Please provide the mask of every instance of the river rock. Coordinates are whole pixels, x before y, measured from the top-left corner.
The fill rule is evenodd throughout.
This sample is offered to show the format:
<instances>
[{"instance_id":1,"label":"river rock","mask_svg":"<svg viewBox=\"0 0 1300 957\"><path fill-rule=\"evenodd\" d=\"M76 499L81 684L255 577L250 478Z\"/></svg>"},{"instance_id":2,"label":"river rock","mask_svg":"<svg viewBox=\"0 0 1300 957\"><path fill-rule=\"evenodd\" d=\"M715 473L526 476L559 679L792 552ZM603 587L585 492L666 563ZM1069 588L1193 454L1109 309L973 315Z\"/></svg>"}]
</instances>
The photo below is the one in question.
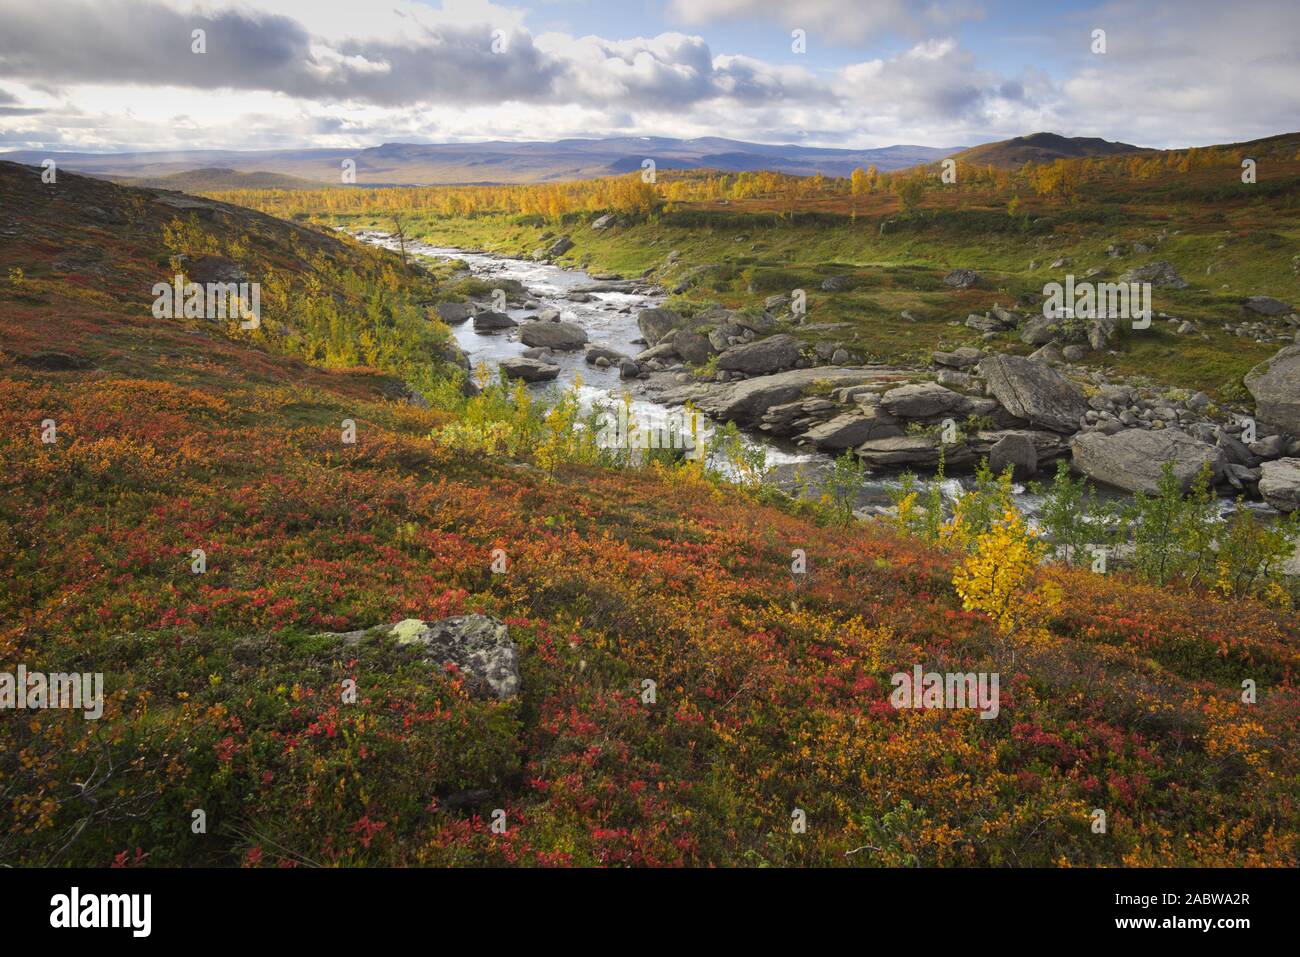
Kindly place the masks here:
<instances>
[{"instance_id":1,"label":"river rock","mask_svg":"<svg viewBox=\"0 0 1300 957\"><path fill-rule=\"evenodd\" d=\"M1300 436L1300 343L1285 348L1269 359L1253 368L1245 377L1245 385L1255 399L1257 408L1257 419L1295 436Z\"/></svg>"},{"instance_id":2,"label":"river rock","mask_svg":"<svg viewBox=\"0 0 1300 957\"><path fill-rule=\"evenodd\" d=\"M717 363L719 369L740 372L750 375L768 375L794 366L800 356L799 342L793 336L781 334L733 347L720 354Z\"/></svg>"},{"instance_id":3,"label":"river rock","mask_svg":"<svg viewBox=\"0 0 1300 957\"><path fill-rule=\"evenodd\" d=\"M503 360L500 364L501 371L510 379L521 379L526 382L548 381L556 379L560 371L560 367L537 359L522 357L512 357Z\"/></svg>"},{"instance_id":4,"label":"river rock","mask_svg":"<svg viewBox=\"0 0 1300 957\"><path fill-rule=\"evenodd\" d=\"M643 309L638 315L637 320L638 327L647 344L652 347L658 344L667 334L680 326L683 318L677 313L671 310L662 308Z\"/></svg>"},{"instance_id":5,"label":"river rock","mask_svg":"<svg viewBox=\"0 0 1300 957\"><path fill-rule=\"evenodd\" d=\"M872 469L935 468L939 464L941 449L945 467L959 467L974 462L978 456L965 442L943 444L939 435L920 434L884 438L871 440L857 447L855 454Z\"/></svg>"},{"instance_id":6,"label":"river rock","mask_svg":"<svg viewBox=\"0 0 1300 957\"><path fill-rule=\"evenodd\" d=\"M584 357L586 362L593 365L597 359L603 358L613 364L618 364L624 361L629 361L630 357L624 355L616 350L602 346L594 345L588 347Z\"/></svg>"},{"instance_id":7,"label":"river rock","mask_svg":"<svg viewBox=\"0 0 1300 957\"><path fill-rule=\"evenodd\" d=\"M1280 511L1289 512L1300 510L1300 458L1283 458L1273 461L1265 462L1260 466L1261 474L1258 487L1261 495L1268 503Z\"/></svg>"},{"instance_id":8,"label":"river rock","mask_svg":"<svg viewBox=\"0 0 1300 957\"><path fill-rule=\"evenodd\" d=\"M507 315L498 311L487 310L473 315L472 320L475 331L496 331L515 327L519 324Z\"/></svg>"},{"instance_id":9,"label":"river rock","mask_svg":"<svg viewBox=\"0 0 1300 957\"><path fill-rule=\"evenodd\" d=\"M692 400L703 413L721 421L734 421L743 426L757 427L768 409L803 397L805 390L820 385L827 390L875 381L892 381L900 373L877 370L825 367L791 370L765 376L759 376L732 383L700 383L672 388L661 393L661 399L668 404L682 404Z\"/></svg>"},{"instance_id":10,"label":"river rock","mask_svg":"<svg viewBox=\"0 0 1300 957\"><path fill-rule=\"evenodd\" d=\"M1072 432L1078 430L1080 418L1088 411L1087 399L1081 390L1049 365L1019 356L1000 355L982 359L980 366L990 394L1012 415L1040 426L1061 432Z\"/></svg>"},{"instance_id":11,"label":"river rock","mask_svg":"<svg viewBox=\"0 0 1300 957\"><path fill-rule=\"evenodd\" d=\"M857 446L874 439L902 436L903 431L895 418L877 409L867 409L860 412L845 412L810 429L800 437L800 441L807 441L824 450L837 451Z\"/></svg>"},{"instance_id":12,"label":"river rock","mask_svg":"<svg viewBox=\"0 0 1300 957\"><path fill-rule=\"evenodd\" d=\"M588 340L587 334L583 328L575 323L562 322L542 322L530 323L522 327L520 334L520 341L529 346L554 349L563 351L580 349Z\"/></svg>"},{"instance_id":13,"label":"river rock","mask_svg":"<svg viewBox=\"0 0 1300 957\"><path fill-rule=\"evenodd\" d=\"M1013 479L1022 481L1033 477L1038 471L1038 453L1033 441L1027 435L1012 432L1004 436L993 445L988 454L988 465L994 474L1001 475L1009 466L1012 470Z\"/></svg>"},{"instance_id":14,"label":"river rock","mask_svg":"<svg viewBox=\"0 0 1300 957\"><path fill-rule=\"evenodd\" d=\"M951 415L964 414L969 406L969 398L935 383L926 382L904 385L890 390L882 396L881 405L889 414L906 419L929 419Z\"/></svg>"},{"instance_id":15,"label":"river rock","mask_svg":"<svg viewBox=\"0 0 1300 957\"><path fill-rule=\"evenodd\" d=\"M1110 435L1099 432L1080 433L1070 442L1074 467L1093 480L1132 492L1156 493L1164 464L1169 463L1184 490L1189 489L1207 462L1212 468L1211 482L1222 476L1224 462L1221 450L1175 429L1149 430L1127 429Z\"/></svg>"},{"instance_id":16,"label":"river rock","mask_svg":"<svg viewBox=\"0 0 1300 957\"><path fill-rule=\"evenodd\" d=\"M574 244L571 238L566 235L558 238L547 250L547 257L554 258L561 256L572 248Z\"/></svg>"},{"instance_id":17,"label":"river rock","mask_svg":"<svg viewBox=\"0 0 1300 957\"><path fill-rule=\"evenodd\" d=\"M435 303L434 309L441 321L450 325L458 324L469 320L475 312L475 308L471 303L449 302Z\"/></svg>"}]
</instances>

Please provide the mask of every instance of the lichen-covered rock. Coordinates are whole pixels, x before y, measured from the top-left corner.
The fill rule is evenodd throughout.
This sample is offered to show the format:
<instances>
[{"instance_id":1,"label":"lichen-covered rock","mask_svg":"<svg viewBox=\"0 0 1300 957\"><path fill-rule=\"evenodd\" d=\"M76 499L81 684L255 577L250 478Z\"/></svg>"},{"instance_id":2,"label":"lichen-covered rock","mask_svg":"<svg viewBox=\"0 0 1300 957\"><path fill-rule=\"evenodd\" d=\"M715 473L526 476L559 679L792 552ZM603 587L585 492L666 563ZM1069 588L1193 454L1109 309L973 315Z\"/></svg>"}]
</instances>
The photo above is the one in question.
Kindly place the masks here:
<instances>
[{"instance_id":1,"label":"lichen-covered rock","mask_svg":"<svg viewBox=\"0 0 1300 957\"><path fill-rule=\"evenodd\" d=\"M485 691L502 700L518 695L520 685L517 648L509 637L507 626L498 619L478 614L471 614L432 621L406 619L393 626L388 634L401 644L422 646L425 659L437 664L451 663L463 674L471 690Z\"/></svg>"}]
</instances>

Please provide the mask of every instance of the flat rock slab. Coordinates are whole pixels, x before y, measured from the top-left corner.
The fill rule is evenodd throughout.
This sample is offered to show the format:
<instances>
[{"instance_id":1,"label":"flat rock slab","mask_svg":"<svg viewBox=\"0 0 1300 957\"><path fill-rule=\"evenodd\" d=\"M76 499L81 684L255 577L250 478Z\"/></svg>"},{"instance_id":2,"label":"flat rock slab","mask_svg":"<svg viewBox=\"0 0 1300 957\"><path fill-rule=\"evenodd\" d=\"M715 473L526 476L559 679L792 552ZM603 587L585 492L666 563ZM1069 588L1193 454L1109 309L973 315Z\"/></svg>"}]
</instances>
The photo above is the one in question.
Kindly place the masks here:
<instances>
[{"instance_id":1,"label":"flat rock slab","mask_svg":"<svg viewBox=\"0 0 1300 957\"><path fill-rule=\"evenodd\" d=\"M1222 475L1224 461L1222 450L1174 429L1156 430L1128 429L1109 435L1099 432L1080 433L1070 442L1074 468L1093 480L1132 492L1155 493L1165 464L1171 465L1184 491L1190 487L1206 464L1210 466L1212 483Z\"/></svg>"}]
</instances>

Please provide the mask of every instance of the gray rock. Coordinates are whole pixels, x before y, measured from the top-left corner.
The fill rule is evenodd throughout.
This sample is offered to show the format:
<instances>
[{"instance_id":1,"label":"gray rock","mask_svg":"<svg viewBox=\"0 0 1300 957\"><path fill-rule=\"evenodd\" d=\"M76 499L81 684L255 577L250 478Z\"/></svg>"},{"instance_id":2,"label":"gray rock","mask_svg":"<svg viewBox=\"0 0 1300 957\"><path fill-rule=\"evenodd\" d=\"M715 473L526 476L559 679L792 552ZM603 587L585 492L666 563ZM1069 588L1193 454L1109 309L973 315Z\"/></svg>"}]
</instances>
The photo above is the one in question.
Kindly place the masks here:
<instances>
[{"instance_id":1,"label":"gray rock","mask_svg":"<svg viewBox=\"0 0 1300 957\"><path fill-rule=\"evenodd\" d=\"M1211 482L1216 481L1223 473L1223 458L1220 450L1175 429L1151 430L1127 429L1112 435L1096 432L1081 433L1073 438L1071 449L1075 468L1093 480L1132 492L1155 493L1164 464L1170 464L1183 489L1189 488L1207 463L1211 468Z\"/></svg>"},{"instance_id":2,"label":"gray rock","mask_svg":"<svg viewBox=\"0 0 1300 957\"><path fill-rule=\"evenodd\" d=\"M631 359L624 359L619 364L620 378L624 380L637 378L641 373L640 365Z\"/></svg>"},{"instance_id":3,"label":"gray rock","mask_svg":"<svg viewBox=\"0 0 1300 957\"><path fill-rule=\"evenodd\" d=\"M943 444L939 435L920 434L876 439L865 442L855 450L857 456L872 469L931 468L938 466L941 450L946 467L956 467L973 463L977 458L977 453L965 442Z\"/></svg>"},{"instance_id":4,"label":"gray rock","mask_svg":"<svg viewBox=\"0 0 1300 957\"><path fill-rule=\"evenodd\" d=\"M675 351L686 362L699 365L708 362L710 358L718 352L707 335L687 328L677 330L673 335L672 340Z\"/></svg>"},{"instance_id":5,"label":"gray rock","mask_svg":"<svg viewBox=\"0 0 1300 957\"><path fill-rule=\"evenodd\" d=\"M1068 362L1079 362L1086 358L1089 352L1088 348L1084 346L1076 344L1071 344L1064 347L1062 351L1063 358Z\"/></svg>"},{"instance_id":6,"label":"gray rock","mask_svg":"<svg viewBox=\"0 0 1300 957\"><path fill-rule=\"evenodd\" d=\"M1243 309L1259 314L1272 317L1286 315L1294 311L1290 305L1277 299L1265 296L1252 296L1247 299L1243 305Z\"/></svg>"},{"instance_id":7,"label":"gray rock","mask_svg":"<svg viewBox=\"0 0 1300 957\"><path fill-rule=\"evenodd\" d=\"M521 379L526 382L548 381L556 379L560 371L560 367L537 359L522 357L512 357L503 360L500 364L501 371L510 379Z\"/></svg>"},{"instance_id":8,"label":"gray rock","mask_svg":"<svg viewBox=\"0 0 1300 957\"><path fill-rule=\"evenodd\" d=\"M1255 399L1257 408L1257 419L1293 435L1300 436L1300 343L1284 348L1271 358L1253 368L1244 379L1245 385Z\"/></svg>"},{"instance_id":9,"label":"gray rock","mask_svg":"<svg viewBox=\"0 0 1300 957\"><path fill-rule=\"evenodd\" d=\"M389 634L403 645L414 645L422 647L425 659L438 665L453 664L460 671L471 690L492 695L503 701L518 695L520 684L517 647L509 637L507 626L496 618L473 614L430 621L409 618L395 625Z\"/></svg>"},{"instance_id":10,"label":"gray rock","mask_svg":"<svg viewBox=\"0 0 1300 957\"><path fill-rule=\"evenodd\" d=\"M975 286L978 282L978 275L974 270L966 269L955 269L946 274L943 280L945 284L951 287L963 289Z\"/></svg>"},{"instance_id":11,"label":"gray rock","mask_svg":"<svg viewBox=\"0 0 1300 957\"><path fill-rule=\"evenodd\" d=\"M592 222L591 228L596 231L600 231L615 225L616 219L615 214L611 213L601 216Z\"/></svg>"},{"instance_id":12,"label":"gray rock","mask_svg":"<svg viewBox=\"0 0 1300 957\"><path fill-rule=\"evenodd\" d=\"M1146 282L1158 287L1164 287L1180 289L1185 288L1189 285L1181 276L1173 265L1167 261L1155 261L1130 270L1119 277L1120 282Z\"/></svg>"},{"instance_id":13,"label":"gray rock","mask_svg":"<svg viewBox=\"0 0 1300 957\"><path fill-rule=\"evenodd\" d=\"M472 303L443 302L435 304L434 309L441 321L451 325L458 324L468 320L473 316L475 309Z\"/></svg>"},{"instance_id":14,"label":"gray rock","mask_svg":"<svg viewBox=\"0 0 1300 957\"><path fill-rule=\"evenodd\" d=\"M790 335L780 334L728 349L719 356L717 363L719 369L742 372L749 375L766 375L793 367L800 356L799 342Z\"/></svg>"},{"instance_id":15,"label":"gray rock","mask_svg":"<svg viewBox=\"0 0 1300 957\"><path fill-rule=\"evenodd\" d=\"M656 346L670 332L679 327L682 322L682 317L672 310L661 308L653 308L640 311L637 320L638 328L649 346Z\"/></svg>"},{"instance_id":16,"label":"gray rock","mask_svg":"<svg viewBox=\"0 0 1300 957\"><path fill-rule=\"evenodd\" d=\"M969 398L935 383L927 382L904 385L890 390L882 396L881 405L890 414L900 418L913 419L928 419L966 413L969 407Z\"/></svg>"},{"instance_id":17,"label":"gray rock","mask_svg":"<svg viewBox=\"0 0 1300 957\"><path fill-rule=\"evenodd\" d=\"M554 258L561 256L572 248L574 244L569 236L560 236L547 250L547 256Z\"/></svg>"},{"instance_id":18,"label":"gray rock","mask_svg":"<svg viewBox=\"0 0 1300 957\"><path fill-rule=\"evenodd\" d=\"M475 314L472 318L474 331L493 331L516 327L518 323L507 315L496 311L488 310Z\"/></svg>"},{"instance_id":19,"label":"gray rock","mask_svg":"<svg viewBox=\"0 0 1300 957\"><path fill-rule=\"evenodd\" d=\"M1260 468L1259 492L1269 504L1283 512L1293 512L1300 509L1300 458L1284 458L1263 463Z\"/></svg>"},{"instance_id":20,"label":"gray rock","mask_svg":"<svg viewBox=\"0 0 1300 957\"><path fill-rule=\"evenodd\" d=\"M876 409L857 412L846 412L808 430L800 438L826 450L835 451L858 446L873 439L902 436L903 432L896 419Z\"/></svg>"},{"instance_id":21,"label":"gray rock","mask_svg":"<svg viewBox=\"0 0 1300 957\"><path fill-rule=\"evenodd\" d=\"M588 342L587 334L583 328L573 323L561 322L538 322L526 324L522 327L519 338L525 345L564 351L577 350Z\"/></svg>"},{"instance_id":22,"label":"gray rock","mask_svg":"<svg viewBox=\"0 0 1300 957\"><path fill-rule=\"evenodd\" d=\"M962 347L950 352L937 351L932 354L932 359L936 364L960 370L965 370L975 365L984 357L984 353L979 349L971 347Z\"/></svg>"},{"instance_id":23,"label":"gray rock","mask_svg":"<svg viewBox=\"0 0 1300 957\"><path fill-rule=\"evenodd\" d=\"M1038 466L1038 452L1033 440L1023 433L1012 432L1004 436L993 445L988 454L988 465L995 475L1001 475L1008 467L1012 468L1013 479L1024 481L1037 474Z\"/></svg>"},{"instance_id":24,"label":"gray rock","mask_svg":"<svg viewBox=\"0 0 1300 957\"><path fill-rule=\"evenodd\" d=\"M593 345L588 347L584 357L586 362L594 364L597 359L603 358L612 363L619 363L631 358L615 350L604 346Z\"/></svg>"},{"instance_id":25,"label":"gray rock","mask_svg":"<svg viewBox=\"0 0 1300 957\"><path fill-rule=\"evenodd\" d=\"M851 281L845 276L840 275L830 277L822 281L820 285L821 290L827 292L841 292L846 291L851 288Z\"/></svg>"},{"instance_id":26,"label":"gray rock","mask_svg":"<svg viewBox=\"0 0 1300 957\"><path fill-rule=\"evenodd\" d=\"M1077 430L1079 421L1088 410L1087 400L1081 390L1049 365L1023 357L1000 355L986 358L979 364L990 393L1011 415L1055 431L1070 432Z\"/></svg>"}]
</instances>

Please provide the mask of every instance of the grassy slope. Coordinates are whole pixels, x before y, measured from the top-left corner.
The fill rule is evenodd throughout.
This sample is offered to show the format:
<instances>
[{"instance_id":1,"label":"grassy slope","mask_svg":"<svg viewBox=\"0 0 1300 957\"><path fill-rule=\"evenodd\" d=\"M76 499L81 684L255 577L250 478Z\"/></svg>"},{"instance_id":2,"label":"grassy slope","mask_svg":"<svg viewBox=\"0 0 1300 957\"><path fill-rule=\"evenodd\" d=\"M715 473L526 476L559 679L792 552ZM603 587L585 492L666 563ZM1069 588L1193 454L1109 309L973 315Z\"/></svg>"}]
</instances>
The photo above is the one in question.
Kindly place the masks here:
<instances>
[{"instance_id":1,"label":"grassy slope","mask_svg":"<svg viewBox=\"0 0 1300 957\"><path fill-rule=\"evenodd\" d=\"M651 268L671 286L695 267L705 266L682 304L717 301L729 306L760 306L764 297L802 287L808 292L810 323L847 322L850 328L806 335L810 341L827 336L881 362L925 362L933 350L970 344L1009 352L1032 352L1011 332L987 346L978 333L960 325L967 315L999 303L1034 310L1044 284L1100 266L1098 281L1113 280L1127 268L1162 258L1173 262L1190 284L1188 290L1155 289L1154 309L1199 324L1197 335L1175 335L1175 324L1158 320L1145 332L1122 331L1115 354L1093 354L1083 364L1104 367L1114 375L1207 392L1224 403L1248 400L1240 378L1283 344L1232 335L1222 327L1242 321L1241 300L1250 295L1270 295L1300 305L1300 160L1263 165L1257 186L1236 184L1234 170L1201 169L1158 181L1105 181L1076 208L1025 198L1028 225L1021 226L1004 212L1007 197L987 191L930 191L919 213L902 215L895 197L884 193L856 198L829 196L801 201L795 217L786 217L781 201L756 199L725 204L689 204L658 219L594 232L586 215L562 224L529 224L504 216L417 219L407 229L437 243L528 255L544 245L546 234L571 234L576 245L562 260L632 276ZM957 267L976 268L984 278L977 289L956 292L940 283L944 272ZM1104 252L1111 243L1153 242L1163 230L1169 235L1149 253L1109 259ZM850 277L855 288L843 293L821 292L820 281L836 274ZM339 218L343 224L386 228L384 217ZM678 266L663 268L669 250L681 252ZM1064 256L1071 265L1052 271L1048 264ZM905 308L917 320L911 323L898 317Z\"/></svg>"},{"instance_id":2,"label":"grassy slope","mask_svg":"<svg viewBox=\"0 0 1300 957\"><path fill-rule=\"evenodd\" d=\"M1048 570L1064 594L1048 640L1009 657L982 616L962 611L950 584L952 558L872 528L832 529L728 491L648 472L561 468L554 481L527 463L469 456L427 438L457 412L388 402L374 370L320 370L205 327L151 321L117 279L158 269L150 228L109 230L41 205L8 215L58 229L26 249L11 243L1 267L102 250L101 275L1 285L0 458L0 662L105 672L112 699L101 723L54 711L0 719L0 859L9 863L422 864L1295 864L1297 859L1297 620L1259 606L1158 591L1121 578ZM377 638L343 649L312 634L473 610L504 617L521 649L522 698L504 705L468 698L454 677ZM892 710L888 675L920 662L930 669L1002 672L1001 716ZM17 362L37 344L94 359L96 369L39 372ZM788 573L792 548L806 549L813 570L806 580ZM245 237L255 259L275 253L274 232ZM1258 705L1237 703L1243 677L1260 684ZM57 446L37 441L42 419L60 422ZM357 446L338 442L343 417L359 423ZM642 705L637 692L646 677L657 682L657 704ZM206 549L208 573L190 574L191 549ZM509 572L491 574L490 551L506 549ZM808 833L790 833L793 807L807 811ZM1090 831L1091 809L1107 810L1107 834ZM340 703L343 679L357 680L359 702ZM492 809L507 810L507 834L489 830ZM191 832L193 809L207 812L207 834Z\"/></svg>"}]
</instances>

